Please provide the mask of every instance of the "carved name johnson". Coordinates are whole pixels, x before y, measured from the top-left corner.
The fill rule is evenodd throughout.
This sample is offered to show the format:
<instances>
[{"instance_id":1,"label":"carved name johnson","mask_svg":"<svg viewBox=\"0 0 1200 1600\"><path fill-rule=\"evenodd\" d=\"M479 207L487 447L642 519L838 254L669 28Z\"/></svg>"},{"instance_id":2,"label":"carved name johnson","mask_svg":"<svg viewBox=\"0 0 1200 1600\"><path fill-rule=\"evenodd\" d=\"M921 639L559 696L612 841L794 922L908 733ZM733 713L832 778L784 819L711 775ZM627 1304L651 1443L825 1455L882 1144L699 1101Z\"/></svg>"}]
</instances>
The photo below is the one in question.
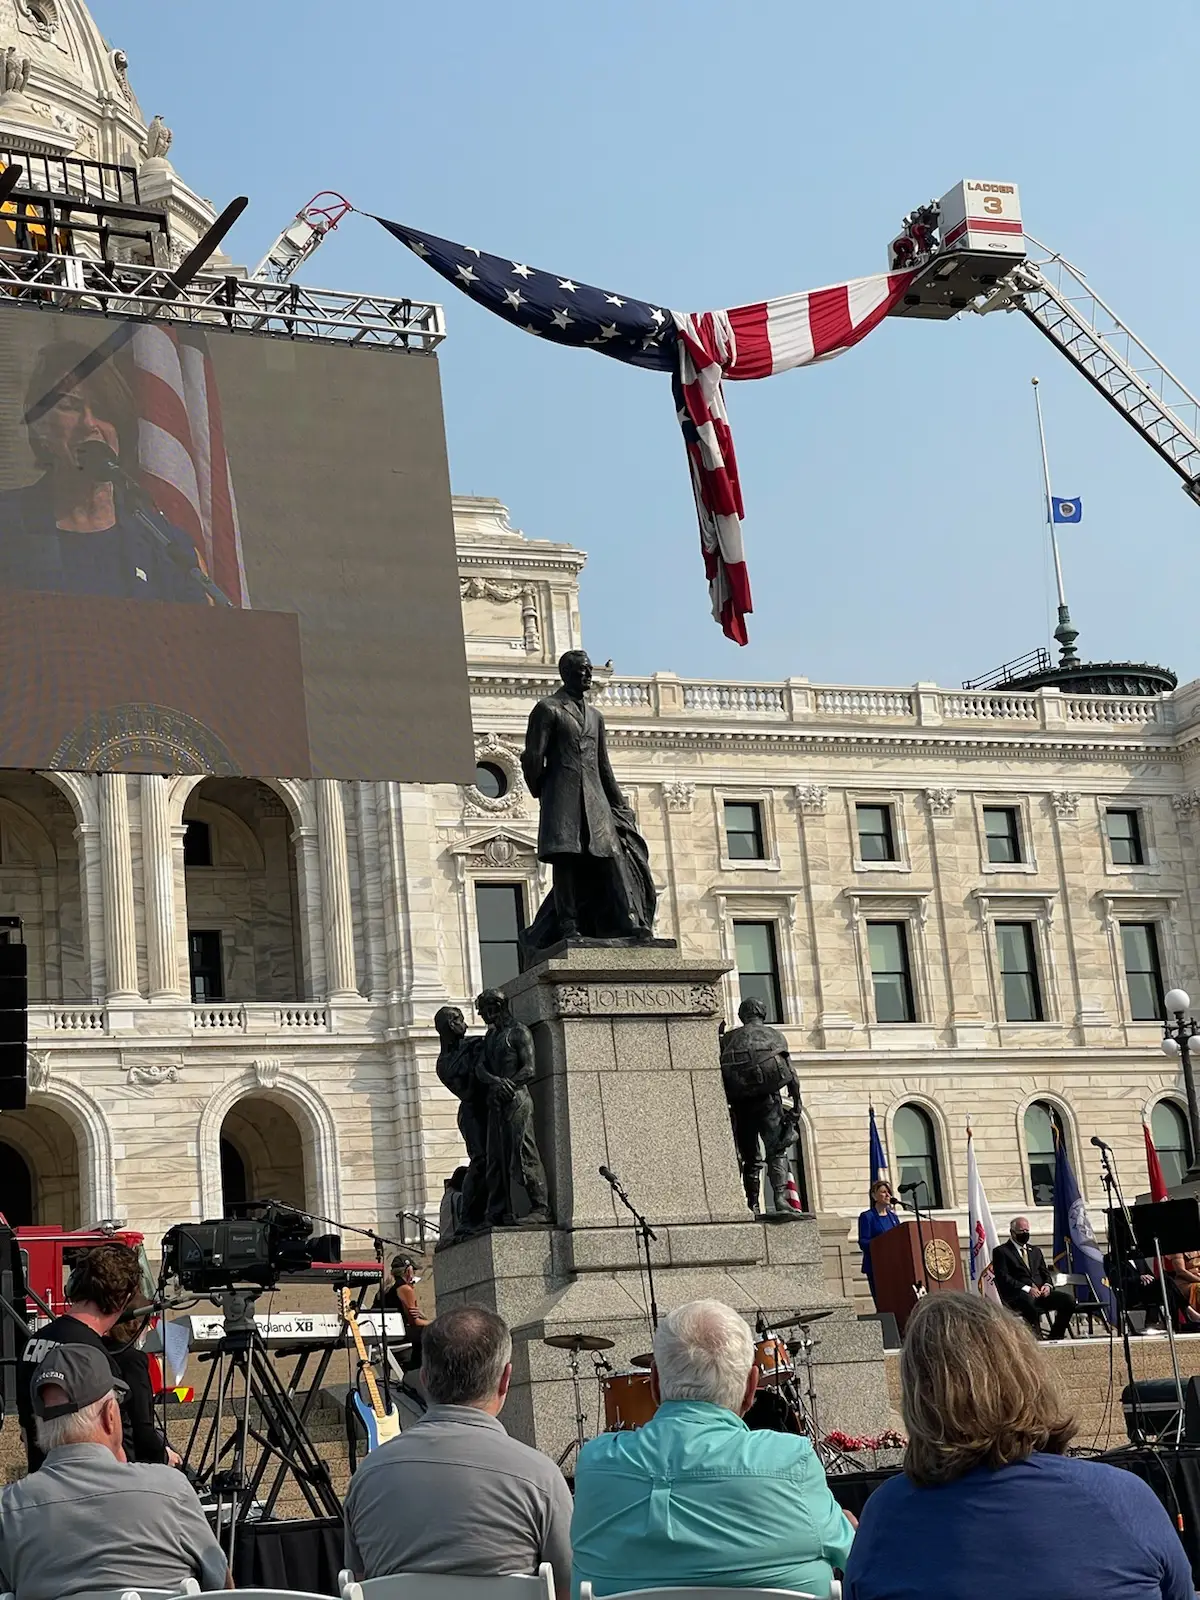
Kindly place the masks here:
<instances>
[{"instance_id":1,"label":"carved name johnson","mask_svg":"<svg viewBox=\"0 0 1200 1600\"><path fill-rule=\"evenodd\" d=\"M619 984L563 985L556 989L556 1009L562 1016L617 1014L642 1015L717 1015L722 1007L715 984Z\"/></svg>"}]
</instances>

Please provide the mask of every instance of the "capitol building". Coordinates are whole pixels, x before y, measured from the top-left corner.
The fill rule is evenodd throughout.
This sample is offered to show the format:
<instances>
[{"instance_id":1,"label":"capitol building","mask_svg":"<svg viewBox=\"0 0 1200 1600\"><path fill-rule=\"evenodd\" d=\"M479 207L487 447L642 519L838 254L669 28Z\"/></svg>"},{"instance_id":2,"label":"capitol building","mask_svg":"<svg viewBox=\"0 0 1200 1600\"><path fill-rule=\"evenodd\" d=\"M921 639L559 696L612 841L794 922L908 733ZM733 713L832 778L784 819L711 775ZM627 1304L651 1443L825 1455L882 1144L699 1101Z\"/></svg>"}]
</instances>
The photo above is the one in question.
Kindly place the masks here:
<instances>
[{"instance_id":1,"label":"capitol building","mask_svg":"<svg viewBox=\"0 0 1200 1600\"><path fill-rule=\"evenodd\" d=\"M614 769L634 808L660 891L657 930L689 955L726 964L725 1015L754 993L787 1035L805 1099L797 1183L822 1225L830 1285L861 1293L851 1235L866 1198L869 1106L874 1106L895 1181L924 1178L932 1210L965 1224L967 1119L997 1226L1019 1211L1049 1232L1055 1131L1064 1139L1095 1220L1103 1201L1090 1135L1111 1143L1130 1196L1145 1186L1141 1121L1149 1120L1170 1182L1191 1159L1179 1068L1160 1051L1162 992L1175 984L1200 995L1200 683L1148 693L1088 692L1073 680L982 689L687 680L669 671L629 678L616 667L595 676ZM11 1221L72 1226L118 1217L156 1241L172 1223L219 1214L232 1199L272 1195L327 1217L414 1237L461 1158L453 1102L437 1081L434 1013L516 973L517 941L550 884L535 855L537 817L518 764L529 709L557 683L557 657L594 639L578 598L584 558L565 527L526 537L499 499L456 497L454 515L477 763L473 786L0 772L0 914L21 918L30 959L29 1108L0 1116L0 1207ZM129 82L130 60L102 37L81 0L0 0L0 159L104 162L138 171L141 204L162 211L165 251L177 260L212 221L212 208L175 173L161 118L150 129Z\"/></svg>"}]
</instances>

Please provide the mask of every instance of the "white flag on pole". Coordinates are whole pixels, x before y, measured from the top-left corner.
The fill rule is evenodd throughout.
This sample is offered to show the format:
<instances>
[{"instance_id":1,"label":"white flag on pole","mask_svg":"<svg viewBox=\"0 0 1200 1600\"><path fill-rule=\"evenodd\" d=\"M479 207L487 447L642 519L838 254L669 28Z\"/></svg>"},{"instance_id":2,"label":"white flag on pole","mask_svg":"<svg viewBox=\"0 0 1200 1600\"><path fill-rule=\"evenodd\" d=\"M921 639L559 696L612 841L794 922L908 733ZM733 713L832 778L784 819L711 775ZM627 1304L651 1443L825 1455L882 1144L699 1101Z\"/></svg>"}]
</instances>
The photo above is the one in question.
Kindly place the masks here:
<instances>
[{"instance_id":1,"label":"white flag on pole","mask_svg":"<svg viewBox=\"0 0 1200 1600\"><path fill-rule=\"evenodd\" d=\"M971 1128L968 1122L967 1133L968 1152L967 1157L971 1285L975 1291L999 1303L999 1297L994 1280L993 1257L998 1241L987 1200L978 1172Z\"/></svg>"}]
</instances>

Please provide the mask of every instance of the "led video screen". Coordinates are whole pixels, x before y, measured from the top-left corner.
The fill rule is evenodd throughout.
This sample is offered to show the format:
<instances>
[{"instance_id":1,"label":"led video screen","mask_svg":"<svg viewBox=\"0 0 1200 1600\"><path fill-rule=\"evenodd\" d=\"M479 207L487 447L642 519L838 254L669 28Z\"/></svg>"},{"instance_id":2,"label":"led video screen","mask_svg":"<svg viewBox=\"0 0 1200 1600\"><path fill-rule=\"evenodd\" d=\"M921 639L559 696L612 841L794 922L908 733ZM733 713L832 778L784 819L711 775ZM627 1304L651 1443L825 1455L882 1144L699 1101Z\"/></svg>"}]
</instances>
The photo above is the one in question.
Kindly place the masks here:
<instances>
[{"instance_id":1,"label":"led video screen","mask_svg":"<svg viewBox=\"0 0 1200 1600\"><path fill-rule=\"evenodd\" d=\"M438 367L431 355L259 337L194 323L128 322L39 308L0 308L0 767L469 782L473 769L468 690Z\"/></svg>"}]
</instances>

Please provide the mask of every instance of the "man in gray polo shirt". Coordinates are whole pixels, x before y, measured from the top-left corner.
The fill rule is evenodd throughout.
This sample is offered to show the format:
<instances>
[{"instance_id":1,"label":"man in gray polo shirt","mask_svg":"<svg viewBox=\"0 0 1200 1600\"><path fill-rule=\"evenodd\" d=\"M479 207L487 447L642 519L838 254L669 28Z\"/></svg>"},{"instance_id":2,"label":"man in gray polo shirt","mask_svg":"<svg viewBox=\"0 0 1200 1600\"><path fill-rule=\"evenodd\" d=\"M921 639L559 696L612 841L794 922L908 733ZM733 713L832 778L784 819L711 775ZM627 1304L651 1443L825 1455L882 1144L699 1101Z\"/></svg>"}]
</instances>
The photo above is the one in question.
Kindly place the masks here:
<instances>
[{"instance_id":1,"label":"man in gray polo shirt","mask_svg":"<svg viewBox=\"0 0 1200 1600\"><path fill-rule=\"evenodd\" d=\"M35 1368L30 1384L38 1447L46 1453L41 1469L0 1493L0 1585L21 1600L63 1600L90 1591L136 1587L178 1589L186 1578L196 1578L204 1589L232 1588L225 1556L209 1528L193 1488L181 1473L165 1465L126 1463L122 1446L121 1393L127 1386L114 1377L106 1354L86 1344L56 1345Z\"/></svg>"},{"instance_id":2,"label":"man in gray polo shirt","mask_svg":"<svg viewBox=\"0 0 1200 1600\"><path fill-rule=\"evenodd\" d=\"M562 1474L549 1458L508 1436L498 1418L507 1396L511 1375L511 1336L502 1318L479 1306L461 1306L445 1313L424 1329L421 1377L431 1403L428 1413L393 1440L371 1453L353 1477L345 1503L345 1562L360 1579L414 1571L471 1575L535 1574L541 1562L551 1562L559 1596L570 1594L571 1567L570 1528L572 1501Z\"/></svg>"}]
</instances>

